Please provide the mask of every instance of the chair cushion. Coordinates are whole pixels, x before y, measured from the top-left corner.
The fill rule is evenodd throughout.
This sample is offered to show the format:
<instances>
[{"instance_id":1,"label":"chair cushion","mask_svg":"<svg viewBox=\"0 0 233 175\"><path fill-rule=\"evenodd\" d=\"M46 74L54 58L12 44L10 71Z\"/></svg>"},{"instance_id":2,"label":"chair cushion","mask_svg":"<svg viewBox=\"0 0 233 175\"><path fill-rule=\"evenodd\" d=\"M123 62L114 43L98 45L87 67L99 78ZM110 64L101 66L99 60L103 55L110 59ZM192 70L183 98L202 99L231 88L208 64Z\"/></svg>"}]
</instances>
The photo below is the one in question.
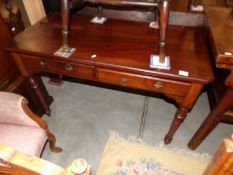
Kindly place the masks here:
<instances>
[{"instance_id":1,"label":"chair cushion","mask_svg":"<svg viewBox=\"0 0 233 175\"><path fill-rule=\"evenodd\" d=\"M20 125L4 124L0 124L0 143L8 145L19 151L21 151L27 154L40 157L43 148L47 140L47 136L45 131L41 128L37 127L25 126Z\"/></svg>"}]
</instances>

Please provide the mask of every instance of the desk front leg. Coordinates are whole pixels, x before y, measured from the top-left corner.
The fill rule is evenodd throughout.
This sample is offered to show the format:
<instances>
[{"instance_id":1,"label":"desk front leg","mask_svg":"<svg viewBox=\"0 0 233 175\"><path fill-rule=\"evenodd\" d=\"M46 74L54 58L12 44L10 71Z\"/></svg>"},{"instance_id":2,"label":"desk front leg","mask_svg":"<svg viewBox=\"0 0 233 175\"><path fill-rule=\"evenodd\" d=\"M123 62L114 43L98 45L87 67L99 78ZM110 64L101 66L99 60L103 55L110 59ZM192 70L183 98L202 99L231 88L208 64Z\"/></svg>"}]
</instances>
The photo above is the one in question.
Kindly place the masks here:
<instances>
[{"instance_id":1,"label":"desk front leg","mask_svg":"<svg viewBox=\"0 0 233 175\"><path fill-rule=\"evenodd\" d=\"M52 114L51 113L50 108L49 110L49 106L43 93L40 87L38 82L37 81L35 77L34 79L33 73L34 75L33 71L31 71L26 68L25 67L22 61L20 56L14 53L11 54L15 61L22 75L28 78L28 81L31 87L37 96L43 108L44 112L48 115Z\"/></svg>"},{"instance_id":2,"label":"desk front leg","mask_svg":"<svg viewBox=\"0 0 233 175\"><path fill-rule=\"evenodd\" d=\"M181 104L180 104L179 108L178 108L172 123L169 130L164 139L164 143L167 144L171 143L172 140L175 133L179 127L180 125L186 117L188 112L192 107L196 101L199 95L200 94L203 87L203 85L201 84L192 84L190 89L188 93Z\"/></svg>"}]
</instances>

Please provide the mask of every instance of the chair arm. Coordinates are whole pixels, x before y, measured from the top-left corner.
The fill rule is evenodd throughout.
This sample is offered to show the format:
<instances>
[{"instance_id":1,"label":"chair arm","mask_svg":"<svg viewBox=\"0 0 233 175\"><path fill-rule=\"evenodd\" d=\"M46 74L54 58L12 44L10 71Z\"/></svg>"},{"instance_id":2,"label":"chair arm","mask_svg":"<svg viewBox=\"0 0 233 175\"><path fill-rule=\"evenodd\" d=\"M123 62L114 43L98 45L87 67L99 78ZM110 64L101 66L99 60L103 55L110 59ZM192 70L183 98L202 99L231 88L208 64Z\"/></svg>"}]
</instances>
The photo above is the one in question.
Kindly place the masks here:
<instances>
[{"instance_id":1,"label":"chair arm","mask_svg":"<svg viewBox=\"0 0 233 175\"><path fill-rule=\"evenodd\" d=\"M65 170L61 167L53 163L40 158L39 157L31 156L19 151L17 151L13 148L6 145L0 144L0 173L13 174L17 172L17 174L31 175L48 174L55 175L59 175L64 174Z\"/></svg>"},{"instance_id":2,"label":"chair arm","mask_svg":"<svg viewBox=\"0 0 233 175\"><path fill-rule=\"evenodd\" d=\"M58 153L62 151L62 148L58 147L55 146L56 141L56 137L51 133L48 127L48 125L46 121L41 118L31 111L27 104L27 101L23 100L22 103L22 107L25 113L29 117L43 129L44 129L47 135L49 143L50 149L54 152Z\"/></svg>"},{"instance_id":3,"label":"chair arm","mask_svg":"<svg viewBox=\"0 0 233 175\"><path fill-rule=\"evenodd\" d=\"M70 166L69 166L65 169L53 163L35 156L31 156L19 151L17 151L11 147L10 147L6 145L0 144L0 174L4 174L15 175L15 174L20 175L37 175L41 174L52 175L72 175L71 168L72 167L74 163ZM91 169L90 165L88 165L86 170L85 175L91 175Z\"/></svg>"}]
</instances>

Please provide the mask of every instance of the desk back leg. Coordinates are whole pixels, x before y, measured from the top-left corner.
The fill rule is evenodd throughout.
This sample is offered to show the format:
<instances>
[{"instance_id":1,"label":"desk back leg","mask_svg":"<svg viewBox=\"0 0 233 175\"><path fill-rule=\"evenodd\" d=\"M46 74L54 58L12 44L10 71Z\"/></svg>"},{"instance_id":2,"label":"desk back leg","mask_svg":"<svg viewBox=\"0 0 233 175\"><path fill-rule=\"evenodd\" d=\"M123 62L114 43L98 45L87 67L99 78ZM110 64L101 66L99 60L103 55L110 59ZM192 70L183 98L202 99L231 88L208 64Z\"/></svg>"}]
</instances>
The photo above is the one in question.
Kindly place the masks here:
<instances>
[{"instance_id":1,"label":"desk back leg","mask_svg":"<svg viewBox=\"0 0 233 175\"><path fill-rule=\"evenodd\" d=\"M39 99L39 100L41 103L45 113L50 116L51 112L49 108L49 105L48 105L43 93L42 90L41 90L39 85L36 80L32 75L28 80L30 85L31 85L31 87L35 92Z\"/></svg>"}]
</instances>

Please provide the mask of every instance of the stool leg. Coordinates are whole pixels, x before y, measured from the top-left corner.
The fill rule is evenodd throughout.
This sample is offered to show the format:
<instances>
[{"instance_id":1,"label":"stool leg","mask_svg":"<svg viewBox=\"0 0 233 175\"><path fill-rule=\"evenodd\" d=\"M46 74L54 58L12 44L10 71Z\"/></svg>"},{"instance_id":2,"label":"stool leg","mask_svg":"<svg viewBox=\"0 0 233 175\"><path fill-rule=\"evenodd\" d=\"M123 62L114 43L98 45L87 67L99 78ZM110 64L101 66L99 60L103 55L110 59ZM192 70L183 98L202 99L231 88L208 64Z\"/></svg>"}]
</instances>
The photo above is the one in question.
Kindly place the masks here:
<instances>
[{"instance_id":1,"label":"stool leg","mask_svg":"<svg viewBox=\"0 0 233 175\"><path fill-rule=\"evenodd\" d=\"M103 10L102 6L98 6L98 19L101 20L103 16Z\"/></svg>"},{"instance_id":2,"label":"stool leg","mask_svg":"<svg viewBox=\"0 0 233 175\"><path fill-rule=\"evenodd\" d=\"M192 138L189 142L188 145L189 148L193 150L197 148L200 144L216 126L219 123L221 119L222 114L227 111L233 107L233 88L228 88L228 89L215 109L211 112L210 113Z\"/></svg>"}]
</instances>

